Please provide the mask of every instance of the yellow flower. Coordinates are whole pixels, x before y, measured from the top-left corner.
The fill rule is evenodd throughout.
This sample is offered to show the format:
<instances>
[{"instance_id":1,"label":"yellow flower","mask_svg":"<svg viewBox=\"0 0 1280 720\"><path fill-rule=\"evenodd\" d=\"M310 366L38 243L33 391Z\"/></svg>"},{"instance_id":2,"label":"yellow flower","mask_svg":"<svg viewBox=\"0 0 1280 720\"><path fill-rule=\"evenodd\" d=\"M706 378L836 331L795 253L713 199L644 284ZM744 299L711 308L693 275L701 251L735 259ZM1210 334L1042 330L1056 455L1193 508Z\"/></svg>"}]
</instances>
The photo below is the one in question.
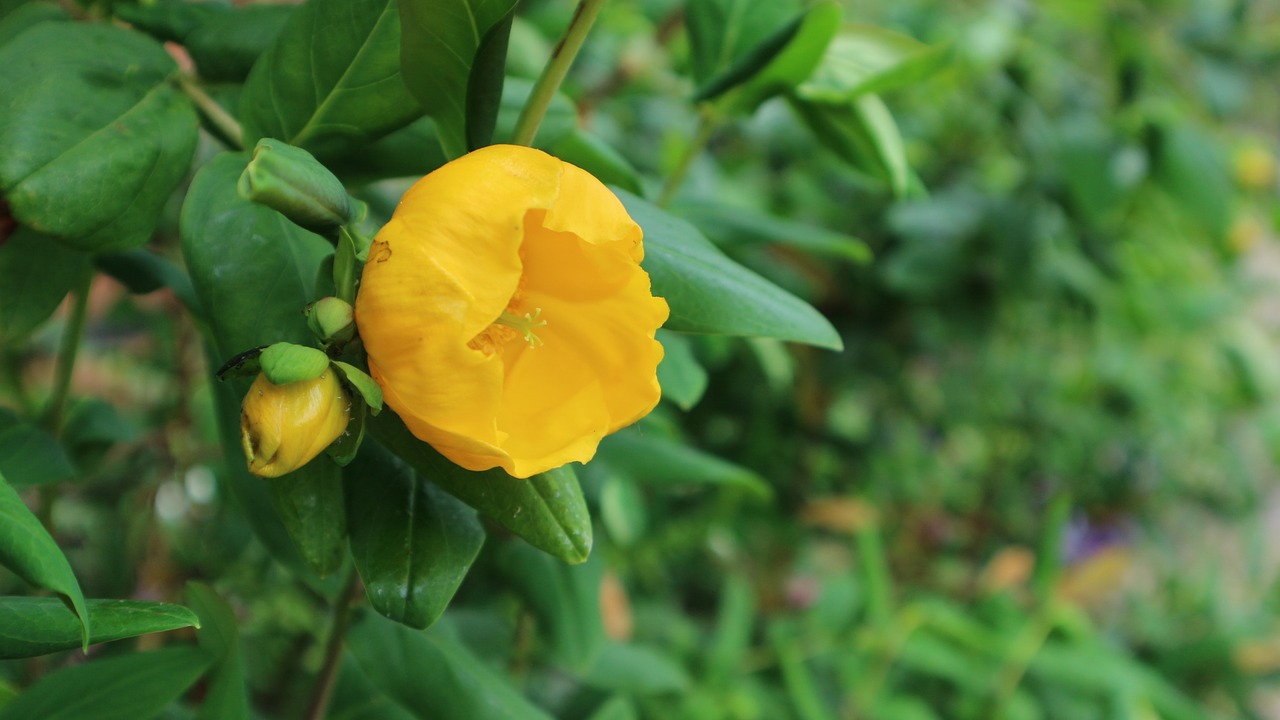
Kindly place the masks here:
<instances>
[{"instance_id":1,"label":"yellow flower","mask_svg":"<svg viewBox=\"0 0 1280 720\"><path fill-rule=\"evenodd\" d=\"M588 462L602 437L642 418L661 397L655 371L664 351L653 335L669 315L665 300L651 296L649 277L639 266L643 255L642 232L612 193L588 173L537 150L514 146L493 146L473 152L429 174L411 188L371 246L356 304L356 326L368 352L371 373L411 432L457 464L473 470L501 467L515 477L526 477L573 461Z\"/></svg>"},{"instance_id":2,"label":"yellow flower","mask_svg":"<svg viewBox=\"0 0 1280 720\"><path fill-rule=\"evenodd\" d=\"M272 384L263 373L258 375L242 403L241 426L242 444L250 472L261 477L278 477L302 467L333 443L346 430L350 417L350 398L331 368L316 378L280 385Z\"/></svg>"}]
</instances>

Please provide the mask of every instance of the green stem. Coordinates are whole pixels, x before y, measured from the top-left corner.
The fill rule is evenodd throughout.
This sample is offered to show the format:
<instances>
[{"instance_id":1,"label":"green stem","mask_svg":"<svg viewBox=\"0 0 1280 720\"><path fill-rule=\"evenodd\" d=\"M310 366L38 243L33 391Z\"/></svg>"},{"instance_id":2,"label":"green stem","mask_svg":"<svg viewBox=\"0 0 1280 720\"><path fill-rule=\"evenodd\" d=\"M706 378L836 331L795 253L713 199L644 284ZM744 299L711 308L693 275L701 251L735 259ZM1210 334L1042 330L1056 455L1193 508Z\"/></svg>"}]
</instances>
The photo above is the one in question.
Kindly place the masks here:
<instances>
[{"instance_id":1,"label":"green stem","mask_svg":"<svg viewBox=\"0 0 1280 720\"><path fill-rule=\"evenodd\" d=\"M352 607L360 589L356 571L353 565L348 571L347 576L334 606L329 635L326 646L323 664L305 715L306 720L322 720L326 716L330 699L341 663L343 647L346 633L350 623Z\"/></svg>"},{"instance_id":2,"label":"green stem","mask_svg":"<svg viewBox=\"0 0 1280 720\"><path fill-rule=\"evenodd\" d=\"M80 347L86 323L89 293L93 277L93 272L86 272L79 285L73 289L73 306L64 328L56 362L54 384L44 415L45 426L52 435L60 437L76 358Z\"/></svg>"},{"instance_id":3,"label":"green stem","mask_svg":"<svg viewBox=\"0 0 1280 720\"><path fill-rule=\"evenodd\" d=\"M513 144L531 146L545 114L604 4L604 0L581 0L563 35L553 51L519 116L512 140Z\"/></svg>"},{"instance_id":4,"label":"green stem","mask_svg":"<svg viewBox=\"0 0 1280 720\"><path fill-rule=\"evenodd\" d=\"M238 149L244 149L244 136L242 128L238 121L220 104L210 96L189 76L183 74L178 76L178 84L182 91L186 94L205 116L211 124L215 127Z\"/></svg>"},{"instance_id":5,"label":"green stem","mask_svg":"<svg viewBox=\"0 0 1280 720\"><path fill-rule=\"evenodd\" d=\"M700 155L705 148L719 123L718 115L713 111L709 105L704 105L699 114L698 124L694 137L685 148L677 166L668 177L660 193L657 203L660 207L667 207L682 184L695 159Z\"/></svg>"}]
</instances>

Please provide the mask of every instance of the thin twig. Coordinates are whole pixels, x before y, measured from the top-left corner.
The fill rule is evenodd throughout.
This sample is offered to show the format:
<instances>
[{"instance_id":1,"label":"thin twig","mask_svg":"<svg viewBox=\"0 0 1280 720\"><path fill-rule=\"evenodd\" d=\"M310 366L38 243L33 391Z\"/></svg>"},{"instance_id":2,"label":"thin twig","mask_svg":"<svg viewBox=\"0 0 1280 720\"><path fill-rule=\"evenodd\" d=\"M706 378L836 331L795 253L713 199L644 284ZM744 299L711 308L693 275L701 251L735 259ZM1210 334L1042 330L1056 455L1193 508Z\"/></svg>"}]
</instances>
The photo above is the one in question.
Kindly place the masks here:
<instances>
[{"instance_id":1,"label":"thin twig","mask_svg":"<svg viewBox=\"0 0 1280 720\"><path fill-rule=\"evenodd\" d=\"M243 129L237 120L220 104L210 96L189 76L181 73L178 77L178 84L182 91L192 100L213 126L217 128L236 149L244 149Z\"/></svg>"},{"instance_id":2,"label":"thin twig","mask_svg":"<svg viewBox=\"0 0 1280 720\"><path fill-rule=\"evenodd\" d=\"M333 610L329 636L327 640L323 664L305 715L306 720L321 720L325 717L341 663L343 646L350 621L352 606L360 590L359 578L353 565L349 570Z\"/></svg>"}]
</instances>

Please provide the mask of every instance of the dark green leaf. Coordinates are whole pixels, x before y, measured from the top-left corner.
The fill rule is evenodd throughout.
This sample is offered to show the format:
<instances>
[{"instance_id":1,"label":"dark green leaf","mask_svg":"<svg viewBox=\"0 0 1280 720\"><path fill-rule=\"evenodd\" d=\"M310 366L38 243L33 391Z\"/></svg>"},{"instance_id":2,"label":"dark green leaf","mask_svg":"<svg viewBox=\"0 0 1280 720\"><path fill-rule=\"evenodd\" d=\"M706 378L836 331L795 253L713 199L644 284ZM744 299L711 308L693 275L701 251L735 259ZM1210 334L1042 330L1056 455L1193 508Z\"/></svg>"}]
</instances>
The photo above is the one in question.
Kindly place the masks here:
<instances>
[{"instance_id":1,"label":"dark green leaf","mask_svg":"<svg viewBox=\"0 0 1280 720\"><path fill-rule=\"evenodd\" d=\"M511 585L522 597L537 619L539 632L548 646L553 660L560 666L579 672L591 666L604 646L606 638L600 611L600 588L605 566L598 556L580 565L569 566L522 543L510 543L500 551L499 562Z\"/></svg>"},{"instance_id":2,"label":"dark green leaf","mask_svg":"<svg viewBox=\"0 0 1280 720\"><path fill-rule=\"evenodd\" d=\"M792 107L825 146L854 168L886 184L898 198L906 195L911 181L911 173L906 157L905 146L892 115L877 95L865 94L850 101L833 103L810 101L794 96L790 98Z\"/></svg>"},{"instance_id":3,"label":"dark green leaf","mask_svg":"<svg viewBox=\"0 0 1280 720\"><path fill-rule=\"evenodd\" d=\"M123 283L133 294L147 294L161 288L169 288L179 300L191 310L198 313L199 307L190 279L185 272L172 262L149 250L139 249L116 253L105 253L94 256L94 264L98 269Z\"/></svg>"},{"instance_id":4,"label":"dark green leaf","mask_svg":"<svg viewBox=\"0 0 1280 720\"><path fill-rule=\"evenodd\" d=\"M348 650L359 664L370 684L418 718L436 720L475 720L479 718L502 718L506 720L549 720L549 716L524 698L507 681L438 627L424 633L392 622L372 613L362 613L348 633Z\"/></svg>"},{"instance_id":5,"label":"dark green leaf","mask_svg":"<svg viewBox=\"0 0 1280 720\"><path fill-rule=\"evenodd\" d=\"M377 439L407 462L425 478L523 538L536 547L571 563L583 562L589 555L592 543L592 531L590 517L574 471L567 466L523 480L514 478L499 469L477 472L462 469L442 456L427 444L414 437L395 413L387 410L372 420L370 428Z\"/></svg>"},{"instance_id":6,"label":"dark green leaf","mask_svg":"<svg viewBox=\"0 0 1280 720\"><path fill-rule=\"evenodd\" d=\"M82 627L74 614L57 598L11 597L0 599L0 658L8 659L30 657L82 647ZM195 614L185 607L167 603L124 600L90 599L86 603L92 629L89 640L90 645L123 639L150 633L168 631L200 624Z\"/></svg>"},{"instance_id":7,"label":"dark green leaf","mask_svg":"<svg viewBox=\"0 0 1280 720\"><path fill-rule=\"evenodd\" d=\"M694 79L701 86L753 52L757 52L782 28L786 28L801 11L800 3L790 0L762 3L749 0L690 0L685 7L685 20L688 33Z\"/></svg>"},{"instance_id":8,"label":"dark green leaf","mask_svg":"<svg viewBox=\"0 0 1280 720\"><path fill-rule=\"evenodd\" d=\"M181 0L161 0L151 4L116 3L111 8L117 18L163 41L174 41L181 42L200 26L214 17L231 11L228 6L207 2L192 3Z\"/></svg>"},{"instance_id":9,"label":"dark green leaf","mask_svg":"<svg viewBox=\"0 0 1280 720\"><path fill-rule=\"evenodd\" d=\"M474 510L423 480L412 468L374 442L368 442L345 472L347 509L352 555L374 610L391 619L419 630L430 626L446 608L482 546L485 536Z\"/></svg>"},{"instance_id":10,"label":"dark green leaf","mask_svg":"<svg viewBox=\"0 0 1280 720\"><path fill-rule=\"evenodd\" d=\"M752 112L765 100L775 95L789 91L808 79L820 62L827 46L838 32L841 21L842 11L838 3L825 0L807 9L794 33L781 32L770 39L774 41L785 40L785 44L779 51L768 44L759 48L759 54L749 54L719 77L712 80L698 92L701 99L710 99L730 89L735 92L723 102L729 112L748 114Z\"/></svg>"},{"instance_id":11,"label":"dark green leaf","mask_svg":"<svg viewBox=\"0 0 1280 720\"><path fill-rule=\"evenodd\" d=\"M66 11L56 4L43 2L31 2L21 5L11 13L4 16L0 23L0 46L4 45L29 28L41 23L53 21L62 21L67 19Z\"/></svg>"},{"instance_id":12,"label":"dark green leaf","mask_svg":"<svg viewBox=\"0 0 1280 720\"><path fill-rule=\"evenodd\" d=\"M765 37L716 75L711 77L695 91L693 99L698 102L716 98L731 89L751 79L759 73L784 50L800 31L803 26L805 15L801 14L773 29L770 35Z\"/></svg>"},{"instance_id":13,"label":"dark green leaf","mask_svg":"<svg viewBox=\"0 0 1280 720\"><path fill-rule=\"evenodd\" d=\"M842 341L828 320L809 305L731 260L707 241L696 228L630 193L615 190L629 212L644 230L645 242L644 268L651 276L654 295L666 298L672 314L666 325L668 329L686 332L771 337L836 349L842 348Z\"/></svg>"},{"instance_id":14,"label":"dark green leaf","mask_svg":"<svg viewBox=\"0 0 1280 720\"><path fill-rule=\"evenodd\" d=\"M584 169L606 185L615 185L638 195L641 191L640 179L637 172L623 156L595 135L583 130L574 130L549 145L538 144L551 154L564 161Z\"/></svg>"},{"instance_id":15,"label":"dark green leaf","mask_svg":"<svg viewBox=\"0 0 1280 720\"><path fill-rule=\"evenodd\" d=\"M422 176L442 166L447 160L443 153L432 119L424 117L360 149L329 159L326 164L337 175L350 185L361 185L389 178Z\"/></svg>"},{"instance_id":16,"label":"dark green leaf","mask_svg":"<svg viewBox=\"0 0 1280 720\"><path fill-rule=\"evenodd\" d=\"M638 645L611 642L604 645L595 662L583 677L583 682L595 688L622 692L639 696L683 692L689 688L689 678L680 664L657 650Z\"/></svg>"},{"instance_id":17,"label":"dark green leaf","mask_svg":"<svg viewBox=\"0 0 1280 720\"><path fill-rule=\"evenodd\" d=\"M1154 174L1159 183L1175 198L1185 213L1209 232L1222 236L1230 224L1232 213L1233 193L1226 159L1219 143L1207 133L1189 122L1171 122L1158 129Z\"/></svg>"},{"instance_id":18,"label":"dark green leaf","mask_svg":"<svg viewBox=\"0 0 1280 720\"><path fill-rule=\"evenodd\" d=\"M187 172L196 142L196 114L187 100L167 81L177 68L161 45L148 37L118 27L80 23L42 23L0 47L0 96L6 99L0 106L0 188L18 222L84 250L107 251L140 245L150 237L162 207Z\"/></svg>"},{"instance_id":19,"label":"dark green leaf","mask_svg":"<svg viewBox=\"0 0 1280 720\"><path fill-rule=\"evenodd\" d=\"M663 398L670 400L682 409L689 410L700 400L707 387L708 376L706 371L694 356L689 337L667 330L658 330L657 339L664 347L664 356L658 368L658 378Z\"/></svg>"},{"instance_id":20,"label":"dark green leaf","mask_svg":"<svg viewBox=\"0 0 1280 720\"><path fill-rule=\"evenodd\" d=\"M56 309L68 292L83 282L86 273L90 271L88 255L66 247L52 239L25 227L21 227L0 246L0 324L0 342L11 343L21 339L45 321Z\"/></svg>"},{"instance_id":21,"label":"dark green leaf","mask_svg":"<svg viewBox=\"0 0 1280 720\"><path fill-rule=\"evenodd\" d=\"M851 99L865 93L879 93L918 83L947 64L951 56L951 45L931 47L905 35L883 28L865 24L851 23L843 26L828 46L822 61L808 80L798 87L798 94L807 99L834 102Z\"/></svg>"},{"instance_id":22,"label":"dark green leaf","mask_svg":"<svg viewBox=\"0 0 1280 720\"><path fill-rule=\"evenodd\" d=\"M280 341L304 343L312 340L301 309L313 299L312 290L322 262L332 249L323 239L296 226L276 212L240 198L235 183L247 164L248 154L221 154L205 165L193 181L180 220L183 253L210 332L210 352L219 362L235 353ZM338 468L325 458L318 458L273 487L271 494L290 522L315 521L316 527L288 526L311 566L325 570L340 562L344 551L342 493ZM249 383L245 378L220 382L215 391L220 432L228 459L229 483L248 511L261 506L267 489L262 480L248 475L239 444L239 405ZM285 564L297 559L281 549L278 526L259 513L249 512L264 542ZM302 546L302 536L323 542Z\"/></svg>"},{"instance_id":23,"label":"dark green leaf","mask_svg":"<svg viewBox=\"0 0 1280 720\"><path fill-rule=\"evenodd\" d=\"M183 42L195 64L201 78L211 82L239 82L246 79L258 58L267 50L278 36L295 10L295 6L284 4L252 4L231 7L229 11L213 14L186 36Z\"/></svg>"},{"instance_id":24,"label":"dark green leaf","mask_svg":"<svg viewBox=\"0 0 1280 720\"><path fill-rule=\"evenodd\" d=\"M199 720L247 720L251 717L247 695L244 663L240 653L239 624L230 605L211 588L203 583L189 582L186 588L186 601L199 616L201 627L198 636L200 645L214 660L207 678L206 690L199 714Z\"/></svg>"},{"instance_id":25,"label":"dark green leaf","mask_svg":"<svg viewBox=\"0 0 1280 720\"><path fill-rule=\"evenodd\" d=\"M748 244L777 244L795 248L818 255L864 264L870 261L871 253L865 243L849 235L759 212L748 208L709 202L686 202L676 203L672 208L673 213L689 221L720 247L731 247Z\"/></svg>"},{"instance_id":26,"label":"dark green leaf","mask_svg":"<svg viewBox=\"0 0 1280 720\"><path fill-rule=\"evenodd\" d=\"M726 485L744 488L759 496L767 497L772 494L771 488L765 480L752 471L679 442L645 432L643 426L623 430L601 441L598 458L613 470L636 482L658 486Z\"/></svg>"},{"instance_id":27,"label":"dark green leaf","mask_svg":"<svg viewBox=\"0 0 1280 720\"><path fill-rule=\"evenodd\" d=\"M341 665L337 682L332 695L328 720L420 720L419 716L410 713L391 699L377 690L357 663L349 657Z\"/></svg>"},{"instance_id":28,"label":"dark green leaf","mask_svg":"<svg viewBox=\"0 0 1280 720\"><path fill-rule=\"evenodd\" d=\"M368 143L411 122L422 114L401 78L399 67L400 23L395 0L312 0L295 11L268 51L257 61L246 82L240 107L246 146L264 137L279 139L325 158Z\"/></svg>"},{"instance_id":29,"label":"dark green leaf","mask_svg":"<svg viewBox=\"0 0 1280 720\"><path fill-rule=\"evenodd\" d=\"M45 677L0 711L0 720L85 720L148 720L157 716L192 685L210 664L208 655L195 647L180 647L98 660L86 664L69 667Z\"/></svg>"},{"instance_id":30,"label":"dark green leaf","mask_svg":"<svg viewBox=\"0 0 1280 720\"><path fill-rule=\"evenodd\" d=\"M491 144L501 103L505 72L505 62L508 44L516 7L512 4L511 10L486 31L476 51L474 61L467 84L465 116L466 120L465 132L468 150L474 150Z\"/></svg>"},{"instance_id":31,"label":"dark green leaf","mask_svg":"<svg viewBox=\"0 0 1280 720\"><path fill-rule=\"evenodd\" d=\"M502 74L492 63L500 49L504 57L511 13L516 0L402 0L399 7L403 30L399 62L405 83L429 116L433 117L446 157L455 158L467 152L469 139L478 139L484 132L493 97L501 94ZM486 43L489 32L502 23L509 24L505 31L501 30Z\"/></svg>"},{"instance_id":32,"label":"dark green leaf","mask_svg":"<svg viewBox=\"0 0 1280 720\"><path fill-rule=\"evenodd\" d=\"M79 618L79 633L82 646L87 647L92 630L83 595L77 580L66 558L49 533L0 474L0 564L6 567L30 584L56 592L63 596Z\"/></svg>"},{"instance_id":33,"label":"dark green leaf","mask_svg":"<svg viewBox=\"0 0 1280 720\"><path fill-rule=\"evenodd\" d=\"M76 469L60 444L42 428L19 417L10 410L0 407L0 475L11 479L11 484L16 487L49 484L68 480L76 475Z\"/></svg>"}]
</instances>

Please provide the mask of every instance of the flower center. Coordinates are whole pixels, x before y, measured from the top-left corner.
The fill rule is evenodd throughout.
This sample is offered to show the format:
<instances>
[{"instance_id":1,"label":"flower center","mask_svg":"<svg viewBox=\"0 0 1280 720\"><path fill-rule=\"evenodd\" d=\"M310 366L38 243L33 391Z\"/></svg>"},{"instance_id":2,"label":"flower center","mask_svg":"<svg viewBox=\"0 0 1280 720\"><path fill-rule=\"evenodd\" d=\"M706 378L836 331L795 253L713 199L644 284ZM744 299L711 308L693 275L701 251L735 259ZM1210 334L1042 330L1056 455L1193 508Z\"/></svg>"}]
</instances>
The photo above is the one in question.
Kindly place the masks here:
<instances>
[{"instance_id":1,"label":"flower center","mask_svg":"<svg viewBox=\"0 0 1280 720\"><path fill-rule=\"evenodd\" d=\"M540 347L544 342L533 332L538 328L548 325L546 320L538 320L541 313L541 308L535 308L533 313L527 313L522 316L514 314L509 310L504 310L495 323L512 329L520 333L524 340L529 343L530 347Z\"/></svg>"},{"instance_id":2,"label":"flower center","mask_svg":"<svg viewBox=\"0 0 1280 720\"><path fill-rule=\"evenodd\" d=\"M518 337L522 338L532 349L541 346L544 342L536 333L537 329L547 325L547 320L540 320L541 308L537 308L531 313L520 314L512 309L517 305L514 301L497 319L468 343L469 347L489 355L494 355L508 342Z\"/></svg>"}]
</instances>

